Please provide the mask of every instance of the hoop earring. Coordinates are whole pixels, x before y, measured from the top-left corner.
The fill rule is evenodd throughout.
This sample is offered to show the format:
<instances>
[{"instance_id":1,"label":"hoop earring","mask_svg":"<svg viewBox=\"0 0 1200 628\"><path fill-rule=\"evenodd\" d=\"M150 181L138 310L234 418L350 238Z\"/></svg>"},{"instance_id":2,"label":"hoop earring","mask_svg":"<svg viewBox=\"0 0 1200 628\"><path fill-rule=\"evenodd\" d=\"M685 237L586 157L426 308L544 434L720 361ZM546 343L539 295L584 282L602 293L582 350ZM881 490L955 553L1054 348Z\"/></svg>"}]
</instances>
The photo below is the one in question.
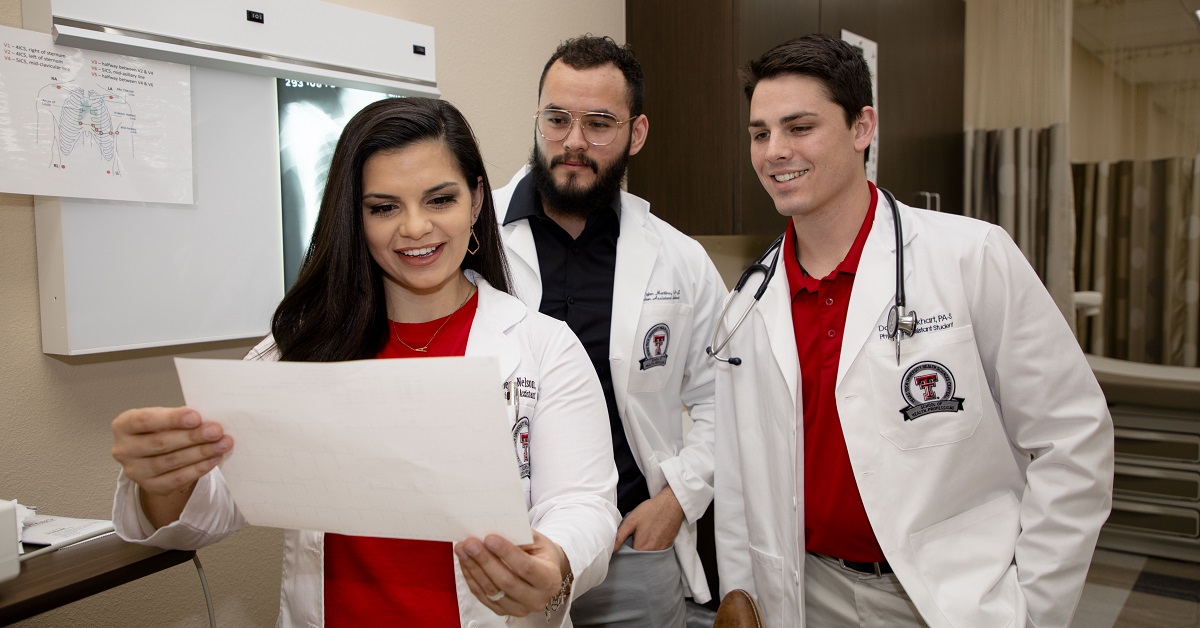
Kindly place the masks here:
<instances>
[{"instance_id":1,"label":"hoop earring","mask_svg":"<svg viewBox=\"0 0 1200 628\"><path fill-rule=\"evenodd\" d=\"M467 250L467 253L472 255L476 254L479 250L481 245L479 240L474 231L472 226L470 229L470 236L474 243L474 249L471 248L469 243Z\"/></svg>"}]
</instances>

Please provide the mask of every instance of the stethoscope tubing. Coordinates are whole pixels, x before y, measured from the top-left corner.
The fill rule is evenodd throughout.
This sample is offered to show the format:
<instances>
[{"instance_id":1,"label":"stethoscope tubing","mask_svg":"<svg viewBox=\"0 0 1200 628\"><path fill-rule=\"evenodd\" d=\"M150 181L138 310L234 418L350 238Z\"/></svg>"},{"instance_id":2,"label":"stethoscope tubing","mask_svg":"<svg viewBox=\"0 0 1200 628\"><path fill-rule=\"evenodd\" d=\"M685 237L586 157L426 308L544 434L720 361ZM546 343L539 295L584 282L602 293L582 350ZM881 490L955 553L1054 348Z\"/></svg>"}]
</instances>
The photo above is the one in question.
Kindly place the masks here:
<instances>
[{"instance_id":1,"label":"stethoscope tubing","mask_svg":"<svg viewBox=\"0 0 1200 628\"><path fill-rule=\"evenodd\" d=\"M726 348L734 335L764 294L770 281L775 273L783 245L784 236L780 235L758 258L755 263L749 266L740 276L724 306L716 324L706 353L715 359L736 366L741 364L741 359L735 356L723 357L719 353ZM888 202L893 218L896 246L896 299L893 308L896 312L902 313L905 306L903 258L903 237L900 216L895 198L889 191L881 187L876 187ZM760 271L765 276L754 294L752 300L731 328L723 341L718 343L720 328L733 302L733 297L741 291L752 276ZM897 332L897 355L899 355L899 332ZM764 263L768 257L772 258L769 265Z\"/></svg>"}]
</instances>

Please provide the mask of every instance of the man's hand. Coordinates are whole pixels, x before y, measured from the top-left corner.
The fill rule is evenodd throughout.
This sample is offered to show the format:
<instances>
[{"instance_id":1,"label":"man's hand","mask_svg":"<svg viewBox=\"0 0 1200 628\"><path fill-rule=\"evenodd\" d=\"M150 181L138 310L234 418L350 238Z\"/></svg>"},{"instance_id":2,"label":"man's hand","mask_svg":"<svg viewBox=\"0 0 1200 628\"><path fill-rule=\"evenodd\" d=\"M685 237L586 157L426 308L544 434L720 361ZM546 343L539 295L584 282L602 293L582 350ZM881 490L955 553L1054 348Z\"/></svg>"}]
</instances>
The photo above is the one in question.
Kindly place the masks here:
<instances>
[{"instance_id":1,"label":"man's hand","mask_svg":"<svg viewBox=\"0 0 1200 628\"><path fill-rule=\"evenodd\" d=\"M669 484L660 493L639 505L626 516L618 528L613 552L616 552L628 537L633 536L633 549L640 551L657 551L671 547L685 517L684 513Z\"/></svg>"},{"instance_id":2,"label":"man's hand","mask_svg":"<svg viewBox=\"0 0 1200 628\"><path fill-rule=\"evenodd\" d=\"M542 611L550 600L560 591L562 581L571 570L563 549L541 534L533 530L533 545L517 546L497 535L490 535L483 541L472 537L454 546L461 570L472 592L478 600L498 615L520 617Z\"/></svg>"}]
</instances>

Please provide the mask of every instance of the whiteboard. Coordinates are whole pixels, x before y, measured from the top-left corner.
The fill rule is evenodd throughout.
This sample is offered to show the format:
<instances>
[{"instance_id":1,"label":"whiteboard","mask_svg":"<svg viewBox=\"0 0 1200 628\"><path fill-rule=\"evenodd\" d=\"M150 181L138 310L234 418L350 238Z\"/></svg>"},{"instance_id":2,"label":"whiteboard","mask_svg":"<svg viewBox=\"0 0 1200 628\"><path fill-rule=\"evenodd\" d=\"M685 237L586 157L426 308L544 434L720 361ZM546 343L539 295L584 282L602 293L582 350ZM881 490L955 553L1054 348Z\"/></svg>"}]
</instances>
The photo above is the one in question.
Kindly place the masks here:
<instances>
[{"instance_id":1,"label":"whiteboard","mask_svg":"<svg viewBox=\"0 0 1200 628\"><path fill-rule=\"evenodd\" d=\"M283 266L276 86L273 78L193 66L191 70L192 94L194 205L136 203L36 196L35 204L43 351L50 354L77 355L198 342L259 337L268 333L271 315L283 294Z\"/></svg>"}]
</instances>

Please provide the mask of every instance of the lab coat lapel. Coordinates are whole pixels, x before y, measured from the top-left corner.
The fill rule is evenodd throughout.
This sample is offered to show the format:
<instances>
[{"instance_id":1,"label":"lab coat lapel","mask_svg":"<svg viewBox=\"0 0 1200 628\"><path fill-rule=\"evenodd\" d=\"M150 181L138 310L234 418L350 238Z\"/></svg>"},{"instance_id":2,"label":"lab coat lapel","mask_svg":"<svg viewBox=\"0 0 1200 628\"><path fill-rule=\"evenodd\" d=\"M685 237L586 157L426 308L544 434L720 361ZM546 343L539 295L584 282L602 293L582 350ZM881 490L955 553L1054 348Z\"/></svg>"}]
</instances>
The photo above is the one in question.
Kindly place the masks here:
<instances>
[{"instance_id":1,"label":"lab coat lapel","mask_svg":"<svg viewBox=\"0 0 1200 628\"><path fill-rule=\"evenodd\" d=\"M500 227L507 252L514 292L518 298L536 309L541 305L541 288L540 269L535 245L529 220L520 220Z\"/></svg>"},{"instance_id":2,"label":"lab coat lapel","mask_svg":"<svg viewBox=\"0 0 1200 628\"><path fill-rule=\"evenodd\" d=\"M880 193L871 232L868 236L854 279L854 283L845 323L836 386L840 385L847 372L869 338L880 333L879 324L886 324L887 310L894 302L896 294L896 251L893 220L890 206L882 193ZM917 233L906 207L896 203L902 219L906 250ZM911 255L906 257L905 272L905 282L912 271Z\"/></svg>"},{"instance_id":3,"label":"lab coat lapel","mask_svg":"<svg viewBox=\"0 0 1200 628\"><path fill-rule=\"evenodd\" d=\"M797 403L799 365L791 306L792 297L786 273L783 267L784 261L779 258L775 272L758 306L761 310L758 315L764 326L771 353L789 389L793 403ZM751 293L758 288L758 284L749 283L743 289Z\"/></svg>"},{"instance_id":4,"label":"lab coat lapel","mask_svg":"<svg viewBox=\"0 0 1200 628\"><path fill-rule=\"evenodd\" d=\"M499 366L499 378L498 385L511 378L520 361L520 351L516 344L506 333L528 313L528 308L516 298L493 288L472 271L467 271L468 278L479 287L479 301L475 319L470 331L465 356L489 356L497 359Z\"/></svg>"},{"instance_id":5,"label":"lab coat lapel","mask_svg":"<svg viewBox=\"0 0 1200 628\"><path fill-rule=\"evenodd\" d=\"M647 229L646 224L649 214L649 204L643 199L621 192L620 232L617 244L617 255L615 269L609 354L613 380L620 413L624 416L625 391L633 358L630 339L634 338L646 291L658 257L661 237Z\"/></svg>"}]
</instances>

